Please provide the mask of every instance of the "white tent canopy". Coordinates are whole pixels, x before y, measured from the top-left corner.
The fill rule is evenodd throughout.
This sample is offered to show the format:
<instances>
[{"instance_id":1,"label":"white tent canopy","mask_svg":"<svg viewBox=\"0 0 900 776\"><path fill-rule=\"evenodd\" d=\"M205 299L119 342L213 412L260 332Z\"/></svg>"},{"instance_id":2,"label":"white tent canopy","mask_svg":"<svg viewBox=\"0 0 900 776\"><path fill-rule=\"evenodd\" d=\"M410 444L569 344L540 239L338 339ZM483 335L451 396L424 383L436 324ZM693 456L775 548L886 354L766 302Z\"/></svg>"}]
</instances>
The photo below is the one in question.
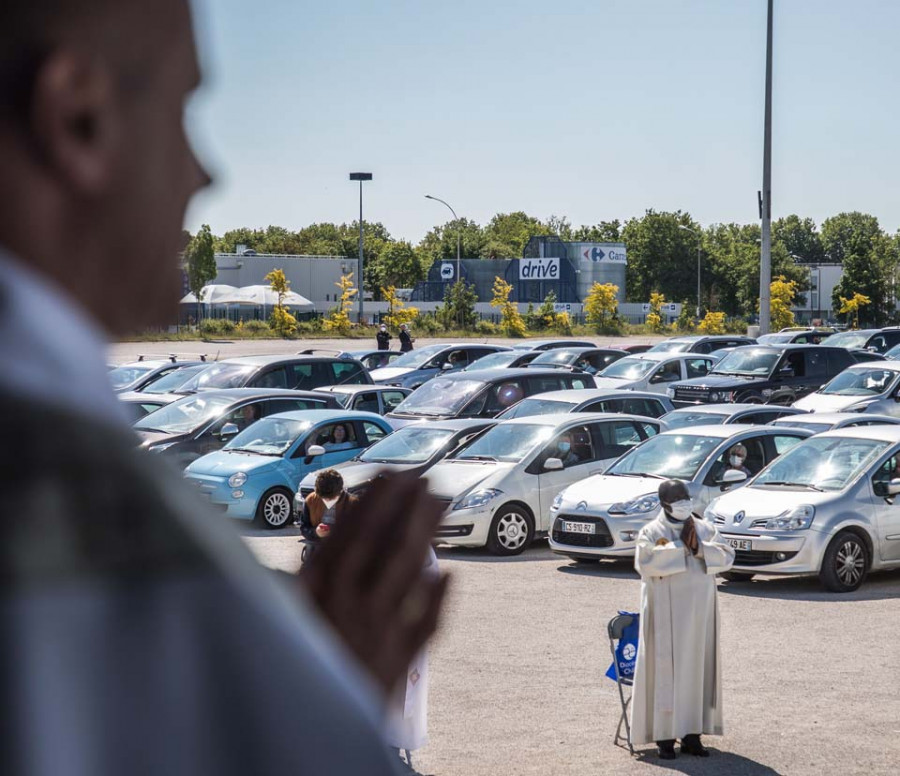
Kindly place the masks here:
<instances>
[{"instance_id":1,"label":"white tent canopy","mask_svg":"<svg viewBox=\"0 0 900 776\"><path fill-rule=\"evenodd\" d=\"M240 305L246 306L273 307L278 304L278 294L268 286L256 285L237 288L221 285L210 285L206 287L201 300L205 304ZM290 292L285 295L283 302L285 306L304 312L314 310L314 304L309 300L295 292ZM196 304L196 299L192 293L183 298L181 303L191 303ZM215 294L211 291L216 288ZM220 292L219 289L228 289Z\"/></svg>"}]
</instances>

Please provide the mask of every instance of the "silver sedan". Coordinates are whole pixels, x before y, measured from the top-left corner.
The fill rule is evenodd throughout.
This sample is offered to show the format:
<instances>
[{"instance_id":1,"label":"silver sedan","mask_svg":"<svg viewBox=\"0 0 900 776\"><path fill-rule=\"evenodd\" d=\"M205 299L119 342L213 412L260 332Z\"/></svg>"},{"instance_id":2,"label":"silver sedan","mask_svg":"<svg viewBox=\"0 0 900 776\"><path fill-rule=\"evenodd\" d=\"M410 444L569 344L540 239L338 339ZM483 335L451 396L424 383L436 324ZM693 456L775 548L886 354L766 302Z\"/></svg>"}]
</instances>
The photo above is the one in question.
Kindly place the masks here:
<instances>
[{"instance_id":1,"label":"silver sedan","mask_svg":"<svg viewBox=\"0 0 900 776\"><path fill-rule=\"evenodd\" d=\"M878 425L829 431L807 439L773 462L738 492L724 494L710 503L704 515L736 549L736 559L729 579L750 579L756 573L787 575L818 575L824 587L833 592L851 592L861 585L869 571L900 567L900 440L900 425Z\"/></svg>"}]
</instances>

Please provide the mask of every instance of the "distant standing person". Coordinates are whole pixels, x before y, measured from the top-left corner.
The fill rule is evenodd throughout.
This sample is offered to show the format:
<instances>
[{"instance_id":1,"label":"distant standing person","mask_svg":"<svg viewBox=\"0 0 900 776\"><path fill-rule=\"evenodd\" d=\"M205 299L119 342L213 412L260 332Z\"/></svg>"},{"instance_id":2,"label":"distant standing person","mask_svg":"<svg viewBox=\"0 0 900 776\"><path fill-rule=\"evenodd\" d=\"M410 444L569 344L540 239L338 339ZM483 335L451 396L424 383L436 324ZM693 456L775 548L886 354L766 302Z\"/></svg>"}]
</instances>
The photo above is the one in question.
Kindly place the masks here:
<instances>
[{"instance_id":1,"label":"distant standing person","mask_svg":"<svg viewBox=\"0 0 900 776\"><path fill-rule=\"evenodd\" d=\"M380 328L376 335L377 345L378 350L389 350L392 337L385 324L381 324Z\"/></svg>"},{"instance_id":2,"label":"distant standing person","mask_svg":"<svg viewBox=\"0 0 900 776\"><path fill-rule=\"evenodd\" d=\"M674 759L676 738L681 740L681 754L706 757L710 754L701 742L701 734L723 735L721 663L719 651L720 625L715 574L729 570L733 563L736 551L721 538L714 525L693 515L693 503L685 483L678 479L661 482L658 493L661 509L656 518L640 529L634 566L641 576L641 623L633 690L631 732L633 745L656 742L661 759Z\"/></svg>"},{"instance_id":3,"label":"distant standing person","mask_svg":"<svg viewBox=\"0 0 900 776\"><path fill-rule=\"evenodd\" d=\"M401 324L400 327L399 337L400 341L400 351L404 353L414 350L413 346L414 338L412 338L409 332L407 324Z\"/></svg>"}]
</instances>

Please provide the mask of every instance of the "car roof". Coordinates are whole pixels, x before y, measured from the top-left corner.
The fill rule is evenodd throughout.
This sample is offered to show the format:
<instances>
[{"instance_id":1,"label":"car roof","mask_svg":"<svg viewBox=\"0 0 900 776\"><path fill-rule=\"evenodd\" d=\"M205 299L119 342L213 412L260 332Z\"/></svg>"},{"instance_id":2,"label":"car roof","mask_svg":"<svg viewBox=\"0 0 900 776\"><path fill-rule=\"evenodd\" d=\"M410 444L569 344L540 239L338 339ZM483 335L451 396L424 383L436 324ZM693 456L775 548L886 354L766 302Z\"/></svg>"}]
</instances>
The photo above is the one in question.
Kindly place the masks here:
<instances>
[{"instance_id":1,"label":"car roof","mask_svg":"<svg viewBox=\"0 0 900 776\"><path fill-rule=\"evenodd\" d=\"M678 408L667 414L686 414L695 412L713 414L725 415L727 416L750 410L775 410L780 411L789 410L788 414L794 413L799 414L811 414L802 410L790 407L786 407L778 405L768 405L753 403L723 403L721 404L701 404Z\"/></svg>"},{"instance_id":2,"label":"car roof","mask_svg":"<svg viewBox=\"0 0 900 776\"><path fill-rule=\"evenodd\" d=\"M322 393L318 391L268 388L230 388L228 389L217 389L202 391L198 393L184 394L181 398L197 398L202 397L207 399L220 397L233 399L235 402L260 397L323 398Z\"/></svg>"},{"instance_id":3,"label":"car roof","mask_svg":"<svg viewBox=\"0 0 900 776\"><path fill-rule=\"evenodd\" d=\"M869 423L873 421L894 424L900 424L900 418L881 414L853 412L834 412L830 413L818 412L799 413L804 417L791 416L779 418L772 422L772 425L777 424L781 426L788 425L793 422L805 422L838 423L845 420L864 420Z\"/></svg>"},{"instance_id":4,"label":"car roof","mask_svg":"<svg viewBox=\"0 0 900 776\"><path fill-rule=\"evenodd\" d=\"M610 397L625 398L633 398L665 400L665 394L620 389L586 388L588 389L566 389L544 392L525 397L523 401L529 399L542 399L558 401L563 400L569 402L574 405L589 401Z\"/></svg>"},{"instance_id":5,"label":"car roof","mask_svg":"<svg viewBox=\"0 0 900 776\"><path fill-rule=\"evenodd\" d=\"M452 379L458 376L462 379L477 380L488 382L495 380L510 380L521 377L532 377L541 375L548 376L558 376L562 374L580 376L584 378L585 374L574 373L556 368L542 368L526 367L496 368L467 371L457 371L435 377L434 379Z\"/></svg>"},{"instance_id":6,"label":"car roof","mask_svg":"<svg viewBox=\"0 0 900 776\"><path fill-rule=\"evenodd\" d=\"M375 413L367 412L332 409L325 409L321 410L297 410L269 415L266 419L276 418L303 421L314 423L327 422L332 420L349 422L353 420L377 420L386 425L390 425L382 416Z\"/></svg>"},{"instance_id":7,"label":"car roof","mask_svg":"<svg viewBox=\"0 0 900 776\"><path fill-rule=\"evenodd\" d=\"M610 346L606 347L596 346L578 346L559 348L543 351L542 355L549 354L558 354L562 353L569 354L579 354L596 351L603 352L621 353L625 354L630 352L622 349Z\"/></svg>"},{"instance_id":8,"label":"car roof","mask_svg":"<svg viewBox=\"0 0 900 776\"><path fill-rule=\"evenodd\" d=\"M567 425L579 425L587 422L621 420L634 420L642 422L658 422L662 427L666 426L657 419L639 415L610 412L599 412L597 413L555 413L508 419L499 421L498 425L505 424L524 424L549 426L554 428Z\"/></svg>"},{"instance_id":9,"label":"car roof","mask_svg":"<svg viewBox=\"0 0 900 776\"><path fill-rule=\"evenodd\" d=\"M359 385L344 385L322 386L314 390L314 392L339 393L348 394L354 394L362 392L381 391L394 391L399 389L395 386L365 384Z\"/></svg>"},{"instance_id":10,"label":"car roof","mask_svg":"<svg viewBox=\"0 0 900 776\"><path fill-rule=\"evenodd\" d=\"M829 437L867 439L892 443L900 443L900 425L874 425L872 426L866 426L845 428L830 430L817 435L819 437Z\"/></svg>"},{"instance_id":11,"label":"car roof","mask_svg":"<svg viewBox=\"0 0 900 776\"><path fill-rule=\"evenodd\" d=\"M726 439L743 434L749 431L756 433L775 434L785 429L766 425L746 424L718 425L705 425L691 426L684 428L667 430L660 434L717 437ZM803 429L792 429L787 430L803 431Z\"/></svg>"},{"instance_id":12,"label":"car roof","mask_svg":"<svg viewBox=\"0 0 900 776\"><path fill-rule=\"evenodd\" d=\"M455 431L463 431L467 429L495 425L498 421L492 418L455 418L457 419L439 420L425 420L408 424L403 426L399 430L418 427L420 428L437 429Z\"/></svg>"},{"instance_id":13,"label":"car roof","mask_svg":"<svg viewBox=\"0 0 900 776\"><path fill-rule=\"evenodd\" d=\"M661 351L646 351L648 352L630 353L624 358L654 361L658 361L670 359L678 359L682 358L686 359L707 358L711 358L710 354L683 352ZM613 362L611 366L618 362Z\"/></svg>"}]
</instances>

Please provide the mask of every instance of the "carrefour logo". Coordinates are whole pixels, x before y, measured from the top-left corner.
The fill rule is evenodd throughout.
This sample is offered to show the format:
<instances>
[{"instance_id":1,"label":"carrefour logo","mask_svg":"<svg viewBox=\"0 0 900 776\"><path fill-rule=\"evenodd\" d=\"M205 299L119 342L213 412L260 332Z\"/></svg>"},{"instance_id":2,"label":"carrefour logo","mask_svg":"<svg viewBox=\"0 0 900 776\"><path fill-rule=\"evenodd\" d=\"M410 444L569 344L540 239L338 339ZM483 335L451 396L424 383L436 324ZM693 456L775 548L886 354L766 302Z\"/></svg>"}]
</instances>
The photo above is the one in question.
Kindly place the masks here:
<instances>
[{"instance_id":1,"label":"carrefour logo","mask_svg":"<svg viewBox=\"0 0 900 776\"><path fill-rule=\"evenodd\" d=\"M634 645L629 643L625 645L622 652L623 656L627 661L631 661L635 659L636 653L636 649Z\"/></svg>"}]
</instances>

